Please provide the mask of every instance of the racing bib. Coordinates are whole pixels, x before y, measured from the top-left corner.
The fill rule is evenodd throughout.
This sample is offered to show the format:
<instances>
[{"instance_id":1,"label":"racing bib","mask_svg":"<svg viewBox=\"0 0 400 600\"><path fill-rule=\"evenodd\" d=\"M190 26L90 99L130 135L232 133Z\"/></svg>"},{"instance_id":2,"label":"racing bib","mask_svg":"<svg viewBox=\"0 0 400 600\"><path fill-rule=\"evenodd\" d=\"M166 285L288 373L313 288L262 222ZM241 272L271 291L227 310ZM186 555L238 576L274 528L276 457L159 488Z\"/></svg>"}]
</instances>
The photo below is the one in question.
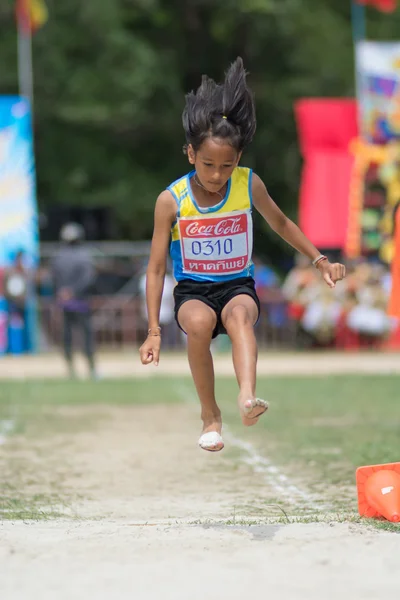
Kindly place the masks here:
<instances>
[{"instance_id":1,"label":"racing bib","mask_svg":"<svg viewBox=\"0 0 400 600\"><path fill-rule=\"evenodd\" d=\"M238 274L245 270L251 260L252 248L252 221L250 211L237 211L230 213L221 214L217 216L203 215L192 217L182 217L178 219L183 272L189 274L202 274L206 273L214 275Z\"/></svg>"}]
</instances>

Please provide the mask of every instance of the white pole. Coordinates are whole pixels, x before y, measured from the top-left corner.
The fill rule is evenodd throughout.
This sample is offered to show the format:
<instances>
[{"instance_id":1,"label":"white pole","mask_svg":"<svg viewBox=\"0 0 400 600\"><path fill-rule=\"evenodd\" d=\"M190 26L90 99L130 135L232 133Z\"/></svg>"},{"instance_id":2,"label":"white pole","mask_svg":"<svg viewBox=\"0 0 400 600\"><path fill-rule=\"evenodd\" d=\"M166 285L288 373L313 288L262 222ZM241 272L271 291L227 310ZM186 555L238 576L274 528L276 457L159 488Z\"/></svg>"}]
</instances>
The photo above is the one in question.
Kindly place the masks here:
<instances>
[{"instance_id":1,"label":"white pole","mask_svg":"<svg viewBox=\"0 0 400 600\"><path fill-rule=\"evenodd\" d=\"M359 4L352 0L351 3L352 29L354 50L356 95L357 105L357 112L360 137L363 137L363 126L361 106L362 84L361 76L358 67L357 61L360 48L359 44L365 40L367 35L366 24L366 11L365 6Z\"/></svg>"},{"instance_id":2,"label":"white pole","mask_svg":"<svg viewBox=\"0 0 400 600\"><path fill-rule=\"evenodd\" d=\"M26 31L18 19L17 29L18 39L18 69L19 91L19 95L28 99L30 103L31 115L33 115L33 72L32 49L32 37L30 29Z\"/></svg>"}]
</instances>

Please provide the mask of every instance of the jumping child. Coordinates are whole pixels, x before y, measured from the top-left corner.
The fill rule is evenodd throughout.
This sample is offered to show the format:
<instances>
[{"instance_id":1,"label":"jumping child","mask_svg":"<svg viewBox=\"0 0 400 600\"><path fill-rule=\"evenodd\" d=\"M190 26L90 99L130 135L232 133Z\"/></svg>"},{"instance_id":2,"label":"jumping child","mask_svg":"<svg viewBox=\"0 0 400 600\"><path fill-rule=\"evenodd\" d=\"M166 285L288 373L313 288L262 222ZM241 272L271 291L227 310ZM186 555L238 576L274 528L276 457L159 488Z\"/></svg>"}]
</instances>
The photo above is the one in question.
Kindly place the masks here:
<instances>
[{"instance_id":1,"label":"jumping child","mask_svg":"<svg viewBox=\"0 0 400 600\"><path fill-rule=\"evenodd\" d=\"M220 85L204 75L198 91L187 94L183 117L183 123L187 144L184 149L194 170L173 183L159 195L155 206L154 229L147 273L146 297L148 312L148 337L139 350L142 363L158 365L161 342L159 314L169 248L177 284L174 290L175 316L178 326L186 333L189 365L200 401L203 428L199 446L208 451L220 451L223 447L221 413L215 398L213 361L210 349L211 340L220 334L227 334L232 342L233 363L239 387L238 403L242 421L247 426L254 425L268 408L268 402L256 397L256 378L257 346L254 329L260 313L260 303L255 290L252 258L252 210L254 206L274 231L293 247L312 261L329 287L345 277L345 267L338 263L332 264L314 246L294 223L286 217L271 198L262 180L251 169L238 166L243 151L251 142L257 127L253 95L246 83L246 75L241 57L236 59L227 72L224 83Z\"/></svg>"}]
</instances>

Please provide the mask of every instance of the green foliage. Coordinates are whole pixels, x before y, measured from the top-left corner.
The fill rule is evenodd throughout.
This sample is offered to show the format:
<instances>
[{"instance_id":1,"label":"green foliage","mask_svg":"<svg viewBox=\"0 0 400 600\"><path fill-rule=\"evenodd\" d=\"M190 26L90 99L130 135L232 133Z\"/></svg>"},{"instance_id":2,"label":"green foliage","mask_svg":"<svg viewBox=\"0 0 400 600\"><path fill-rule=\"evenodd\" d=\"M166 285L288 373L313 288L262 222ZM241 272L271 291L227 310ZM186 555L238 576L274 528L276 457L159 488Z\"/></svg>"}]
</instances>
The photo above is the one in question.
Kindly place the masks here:
<instances>
[{"instance_id":1,"label":"green foliage","mask_svg":"<svg viewBox=\"0 0 400 600\"><path fill-rule=\"evenodd\" d=\"M199 84L201 74L205 72L218 79L237 55L243 56L257 100L258 134L242 162L256 169L279 204L292 218L296 218L300 169L300 162L292 102L303 96L346 96L354 94L353 57L349 0L223 0L69 0L65 2L47 0L50 16L48 23L33 38L35 77L35 128L39 203L43 209L53 204L112 205L118 215L121 236L133 239L143 239L151 236L153 207L156 196L171 182L189 169L181 150L184 139L180 119L185 93ZM17 93L17 60L13 0L0 8L0 93ZM399 13L388 18L370 10L370 30L381 38L394 37L399 29ZM261 252L274 254L288 248L258 219L256 244Z\"/></svg>"}]
</instances>

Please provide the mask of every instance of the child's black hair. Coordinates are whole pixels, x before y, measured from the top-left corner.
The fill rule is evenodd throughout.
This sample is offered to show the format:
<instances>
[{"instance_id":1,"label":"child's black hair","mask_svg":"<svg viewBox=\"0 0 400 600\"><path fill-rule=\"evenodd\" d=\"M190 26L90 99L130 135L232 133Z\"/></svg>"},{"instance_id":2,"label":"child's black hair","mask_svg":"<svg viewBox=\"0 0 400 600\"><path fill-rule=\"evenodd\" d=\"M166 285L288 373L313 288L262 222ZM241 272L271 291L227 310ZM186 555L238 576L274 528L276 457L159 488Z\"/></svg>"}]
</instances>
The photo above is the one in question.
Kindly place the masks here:
<instances>
[{"instance_id":1,"label":"child's black hair","mask_svg":"<svg viewBox=\"0 0 400 600\"><path fill-rule=\"evenodd\" d=\"M196 93L192 91L186 95L186 103L182 118L187 144L191 144L196 152L207 137L215 137L225 140L239 152L249 145L254 135L256 128L256 120L254 99L253 94L247 86L246 79L246 73L242 60L239 56L226 73L224 84L218 84L213 80L203 75L201 84Z\"/></svg>"}]
</instances>

